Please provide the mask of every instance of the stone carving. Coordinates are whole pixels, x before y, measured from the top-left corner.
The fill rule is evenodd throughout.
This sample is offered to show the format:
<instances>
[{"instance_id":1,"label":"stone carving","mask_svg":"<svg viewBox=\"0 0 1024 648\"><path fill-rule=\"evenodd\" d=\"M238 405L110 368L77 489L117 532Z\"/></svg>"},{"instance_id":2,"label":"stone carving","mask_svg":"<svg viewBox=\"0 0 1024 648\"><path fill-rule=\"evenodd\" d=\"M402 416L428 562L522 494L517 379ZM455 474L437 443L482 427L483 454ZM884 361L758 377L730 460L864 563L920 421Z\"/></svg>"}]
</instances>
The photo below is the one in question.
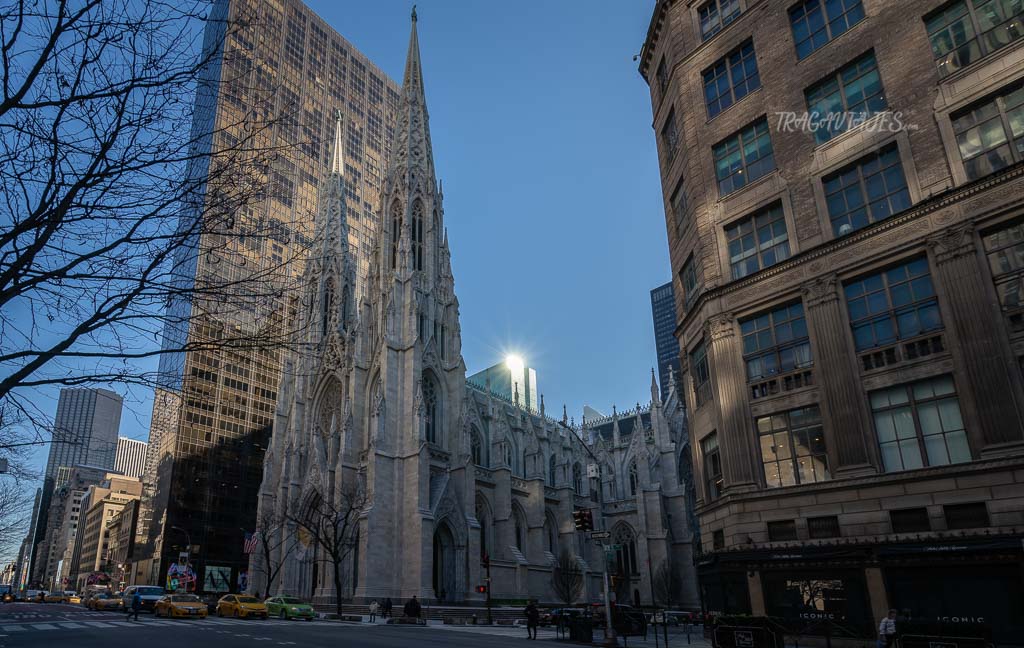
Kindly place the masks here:
<instances>
[{"instance_id":1,"label":"stone carving","mask_svg":"<svg viewBox=\"0 0 1024 648\"><path fill-rule=\"evenodd\" d=\"M713 316L709 319L706 326L705 335L711 342L719 341L731 337L735 334L735 319L732 313L724 313Z\"/></svg>"},{"instance_id":2,"label":"stone carving","mask_svg":"<svg viewBox=\"0 0 1024 648\"><path fill-rule=\"evenodd\" d=\"M971 221L962 225L950 228L928 239L928 244L935 256L937 263L945 263L966 255L974 254L975 248L974 225Z\"/></svg>"},{"instance_id":3,"label":"stone carving","mask_svg":"<svg viewBox=\"0 0 1024 648\"><path fill-rule=\"evenodd\" d=\"M817 307L837 302L839 298L838 289L838 276L834 273L823 276L811 281L804 283L801 288L805 305L809 308Z\"/></svg>"}]
</instances>

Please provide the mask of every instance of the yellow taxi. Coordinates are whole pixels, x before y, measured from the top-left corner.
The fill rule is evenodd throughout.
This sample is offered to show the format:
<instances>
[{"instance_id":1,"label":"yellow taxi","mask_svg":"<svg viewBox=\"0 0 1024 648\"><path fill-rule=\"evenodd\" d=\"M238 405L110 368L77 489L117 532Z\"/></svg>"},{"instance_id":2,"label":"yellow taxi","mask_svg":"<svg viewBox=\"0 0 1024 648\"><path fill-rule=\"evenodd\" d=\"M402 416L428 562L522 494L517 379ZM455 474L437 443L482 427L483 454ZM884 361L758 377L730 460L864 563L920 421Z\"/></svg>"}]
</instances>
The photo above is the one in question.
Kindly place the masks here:
<instances>
[{"instance_id":1,"label":"yellow taxi","mask_svg":"<svg viewBox=\"0 0 1024 648\"><path fill-rule=\"evenodd\" d=\"M77 593L65 591L64 594L64 602L72 604L81 604L81 597Z\"/></svg>"},{"instance_id":2,"label":"yellow taxi","mask_svg":"<svg viewBox=\"0 0 1024 648\"><path fill-rule=\"evenodd\" d=\"M51 591L43 595L42 601L45 603L60 603L64 602L64 593L60 591Z\"/></svg>"},{"instance_id":3,"label":"yellow taxi","mask_svg":"<svg viewBox=\"0 0 1024 648\"><path fill-rule=\"evenodd\" d=\"M119 610L122 605L122 601L120 597L116 597L109 593L103 592L92 595L87 599L86 604L87 608L94 611L115 610Z\"/></svg>"},{"instance_id":4,"label":"yellow taxi","mask_svg":"<svg viewBox=\"0 0 1024 648\"><path fill-rule=\"evenodd\" d=\"M206 618L208 613L207 605L196 595L188 594L170 594L163 597L155 603L154 610L155 616L160 617L175 618L179 617L190 618Z\"/></svg>"},{"instance_id":5,"label":"yellow taxi","mask_svg":"<svg viewBox=\"0 0 1024 648\"><path fill-rule=\"evenodd\" d=\"M242 618L259 617L263 619L267 618L268 612L265 604L257 598L250 596L230 594L223 597L219 600L216 607L217 615L222 617L227 616L231 616L237 618Z\"/></svg>"}]
</instances>

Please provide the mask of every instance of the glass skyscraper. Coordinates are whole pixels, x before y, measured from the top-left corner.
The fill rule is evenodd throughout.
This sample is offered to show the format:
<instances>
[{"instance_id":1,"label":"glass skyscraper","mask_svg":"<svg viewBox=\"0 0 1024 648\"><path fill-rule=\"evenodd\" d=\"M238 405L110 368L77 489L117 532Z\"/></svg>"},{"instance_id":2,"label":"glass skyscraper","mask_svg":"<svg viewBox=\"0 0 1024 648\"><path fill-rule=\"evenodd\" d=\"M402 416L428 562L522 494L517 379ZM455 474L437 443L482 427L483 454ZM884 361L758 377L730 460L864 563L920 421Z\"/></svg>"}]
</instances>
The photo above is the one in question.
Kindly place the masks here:
<instances>
[{"instance_id":1,"label":"glass skyscraper","mask_svg":"<svg viewBox=\"0 0 1024 648\"><path fill-rule=\"evenodd\" d=\"M215 0L207 26L205 45L215 55L197 95L194 132L217 134L208 140L213 152L233 144L235 124L244 129L250 114L281 117L261 137L281 152L267 171L265 196L236 215L236 236L194 241L198 249L186 250L181 263L183 282L230 281L259 273L280 278L282 287L301 274L312 233L318 188L328 168L336 111L343 113L346 126L345 166L350 248L365 251L371 244L384 165L390 150L389 115L398 104L398 86L318 16L298 0ZM161 359L161 388L156 391L145 473L147 491L140 518L139 543L133 559L132 582L162 583L171 563L190 545L197 590L211 590L204 573L218 574L217 589L229 570L234 588L245 578L244 532L254 530L257 493L262 475L264 451L270 436L283 360L282 352L268 347L243 350L221 348L211 351L166 354ZM282 330L289 317L289 290L242 308L202 309L188 302L170 304L178 320L189 323L165 328L165 349L180 348L184 342L208 341ZM368 252L359 252L357 298L361 296L368 271ZM202 205L195 206L194 217L201 217Z\"/></svg>"},{"instance_id":2,"label":"glass skyscraper","mask_svg":"<svg viewBox=\"0 0 1024 648\"><path fill-rule=\"evenodd\" d=\"M669 370L673 371L678 379L680 369L679 348L678 341L674 333L676 325L676 315L674 294L672 282L669 282L650 291L652 309L661 396L663 400L667 397Z\"/></svg>"}]
</instances>

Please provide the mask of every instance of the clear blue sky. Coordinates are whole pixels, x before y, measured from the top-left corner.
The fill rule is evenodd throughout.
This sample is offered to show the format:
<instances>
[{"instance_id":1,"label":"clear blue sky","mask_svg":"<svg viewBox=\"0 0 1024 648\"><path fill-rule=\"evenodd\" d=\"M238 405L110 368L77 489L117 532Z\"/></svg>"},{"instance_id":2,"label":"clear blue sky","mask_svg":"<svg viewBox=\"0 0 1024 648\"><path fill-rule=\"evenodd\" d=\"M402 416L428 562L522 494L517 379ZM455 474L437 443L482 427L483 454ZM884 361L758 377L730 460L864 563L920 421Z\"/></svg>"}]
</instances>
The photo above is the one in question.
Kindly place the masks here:
<instances>
[{"instance_id":1,"label":"clear blue sky","mask_svg":"<svg viewBox=\"0 0 1024 648\"><path fill-rule=\"evenodd\" d=\"M457 294L460 301L464 359L470 374L495 363L511 351L519 352L535 370L550 414L559 416L563 402L578 422L584 403L610 413L612 403L624 409L649 401L650 370L656 359L648 290L669 280L670 270L649 94L632 58L642 46L655 0L418 0L419 32L436 166L445 186L445 205ZM308 5L387 73L401 83L408 40L411 3L401 0L312 0ZM152 393L136 388L127 395L120 433L125 436L147 439ZM47 449L40 448L33 457L42 468ZM57 393L47 395L55 412Z\"/></svg>"}]
</instances>

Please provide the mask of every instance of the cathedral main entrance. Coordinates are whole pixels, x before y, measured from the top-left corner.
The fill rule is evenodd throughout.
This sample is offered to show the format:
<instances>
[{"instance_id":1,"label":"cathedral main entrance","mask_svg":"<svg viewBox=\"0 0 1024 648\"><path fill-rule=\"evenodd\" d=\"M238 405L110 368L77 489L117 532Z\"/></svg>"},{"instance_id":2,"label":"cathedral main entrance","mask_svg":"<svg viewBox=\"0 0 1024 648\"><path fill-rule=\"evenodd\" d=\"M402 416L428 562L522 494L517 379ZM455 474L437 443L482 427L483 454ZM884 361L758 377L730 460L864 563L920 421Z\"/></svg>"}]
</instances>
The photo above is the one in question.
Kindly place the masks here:
<instances>
[{"instance_id":1,"label":"cathedral main entrance","mask_svg":"<svg viewBox=\"0 0 1024 648\"><path fill-rule=\"evenodd\" d=\"M442 523L435 531L433 539L433 574L432 583L435 599L440 603L451 603L460 598L456 574L456 550L454 537L447 523Z\"/></svg>"}]
</instances>

